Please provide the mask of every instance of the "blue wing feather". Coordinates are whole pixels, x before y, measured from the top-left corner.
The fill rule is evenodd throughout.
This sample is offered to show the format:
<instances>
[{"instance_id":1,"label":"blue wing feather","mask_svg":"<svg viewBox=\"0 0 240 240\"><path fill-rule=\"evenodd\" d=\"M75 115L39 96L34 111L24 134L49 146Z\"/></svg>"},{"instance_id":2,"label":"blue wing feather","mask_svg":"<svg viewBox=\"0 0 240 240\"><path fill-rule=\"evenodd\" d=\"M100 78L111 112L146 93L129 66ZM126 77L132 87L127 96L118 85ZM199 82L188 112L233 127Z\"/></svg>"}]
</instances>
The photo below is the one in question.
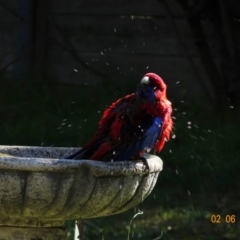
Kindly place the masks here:
<instances>
[{"instance_id":1,"label":"blue wing feather","mask_svg":"<svg viewBox=\"0 0 240 240\"><path fill-rule=\"evenodd\" d=\"M135 126L131 124L126 124L122 129L120 139L116 142L115 146L112 146L112 151L104 156L101 160L106 161L112 160L115 161L122 161L130 159L133 156L141 152L145 149L152 149L154 145L157 140L162 128L162 118L158 117L153 117L149 115L146 115L142 122L141 120L141 125Z\"/></svg>"}]
</instances>

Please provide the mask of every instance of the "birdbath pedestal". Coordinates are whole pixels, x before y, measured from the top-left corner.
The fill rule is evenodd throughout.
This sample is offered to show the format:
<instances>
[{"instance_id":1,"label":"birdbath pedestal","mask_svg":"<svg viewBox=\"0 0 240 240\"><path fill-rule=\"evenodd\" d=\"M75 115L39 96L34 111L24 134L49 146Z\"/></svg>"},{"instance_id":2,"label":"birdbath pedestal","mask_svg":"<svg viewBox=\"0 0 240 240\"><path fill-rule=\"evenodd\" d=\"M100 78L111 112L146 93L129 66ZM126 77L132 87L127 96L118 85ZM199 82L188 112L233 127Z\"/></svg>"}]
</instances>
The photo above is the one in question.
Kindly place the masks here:
<instances>
[{"instance_id":1,"label":"birdbath pedestal","mask_svg":"<svg viewBox=\"0 0 240 240\"><path fill-rule=\"evenodd\" d=\"M145 155L149 165L149 171L141 161L109 162L105 162L86 160L66 160L65 157L77 150L76 148L44 147L16 146L0 146L0 180L0 240L66 240L66 230L64 226L65 221L75 219L84 219L102 217L120 213L134 207L145 199L151 192L157 180L159 173L162 169L162 160L156 156L147 154Z\"/></svg>"}]
</instances>

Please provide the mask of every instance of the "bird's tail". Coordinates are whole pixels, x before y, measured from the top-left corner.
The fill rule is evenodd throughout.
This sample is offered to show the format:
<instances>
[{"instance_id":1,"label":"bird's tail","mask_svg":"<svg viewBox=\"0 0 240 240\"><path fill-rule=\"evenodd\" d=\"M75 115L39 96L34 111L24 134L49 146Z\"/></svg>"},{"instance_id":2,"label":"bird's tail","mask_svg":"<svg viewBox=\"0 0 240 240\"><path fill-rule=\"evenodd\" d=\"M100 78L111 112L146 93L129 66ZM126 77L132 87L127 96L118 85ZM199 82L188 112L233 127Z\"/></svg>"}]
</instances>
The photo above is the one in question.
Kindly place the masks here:
<instances>
[{"instance_id":1,"label":"bird's tail","mask_svg":"<svg viewBox=\"0 0 240 240\"><path fill-rule=\"evenodd\" d=\"M75 152L69 156L65 157L65 159L79 159L77 160L84 159L99 160L101 159L96 158L96 154L104 143L105 143L105 139L103 138L102 138L95 141L91 141L82 148L79 150Z\"/></svg>"},{"instance_id":2,"label":"bird's tail","mask_svg":"<svg viewBox=\"0 0 240 240\"><path fill-rule=\"evenodd\" d=\"M77 151L70 155L66 157L63 158L66 159L77 159L79 155L80 156L81 156L83 152L83 150L81 149Z\"/></svg>"}]
</instances>

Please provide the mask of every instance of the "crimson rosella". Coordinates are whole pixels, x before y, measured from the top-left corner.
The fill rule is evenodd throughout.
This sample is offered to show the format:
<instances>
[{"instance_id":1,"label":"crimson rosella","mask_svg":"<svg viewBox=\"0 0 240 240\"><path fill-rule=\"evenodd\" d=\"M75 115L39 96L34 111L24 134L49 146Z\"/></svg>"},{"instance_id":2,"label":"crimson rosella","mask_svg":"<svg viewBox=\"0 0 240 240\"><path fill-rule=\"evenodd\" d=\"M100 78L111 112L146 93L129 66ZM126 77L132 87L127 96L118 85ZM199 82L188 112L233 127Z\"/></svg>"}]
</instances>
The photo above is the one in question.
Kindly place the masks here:
<instances>
[{"instance_id":1,"label":"crimson rosella","mask_svg":"<svg viewBox=\"0 0 240 240\"><path fill-rule=\"evenodd\" d=\"M173 124L171 116L172 112L171 102L166 98L166 85L162 79L157 75L153 73L146 73L142 79L135 93L126 96L118 100L105 110L99 124L98 129L91 140L82 148L70 156L66 159L87 159L105 161L122 161L140 158L144 160L142 156L144 152L148 152L152 149L156 152L160 152L164 145L165 141L169 140Z\"/></svg>"}]
</instances>

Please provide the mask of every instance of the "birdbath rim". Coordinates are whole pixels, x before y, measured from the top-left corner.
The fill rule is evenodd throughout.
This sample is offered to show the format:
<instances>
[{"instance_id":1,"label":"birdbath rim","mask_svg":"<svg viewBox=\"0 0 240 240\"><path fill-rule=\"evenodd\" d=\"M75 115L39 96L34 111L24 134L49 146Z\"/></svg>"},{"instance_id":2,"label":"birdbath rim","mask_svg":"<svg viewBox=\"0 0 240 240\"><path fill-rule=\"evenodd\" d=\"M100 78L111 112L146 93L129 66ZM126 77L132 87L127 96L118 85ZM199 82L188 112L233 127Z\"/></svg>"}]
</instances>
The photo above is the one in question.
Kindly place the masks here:
<instances>
[{"instance_id":1,"label":"birdbath rim","mask_svg":"<svg viewBox=\"0 0 240 240\"><path fill-rule=\"evenodd\" d=\"M162 160L158 157L151 154L145 153L144 155L146 158L148 163L151 167L148 170L141 160L122 161L112 162L108 162L80 159L82 160L75 160L65 159L64 157L58 158L35 157L11 156L3 157L5 156L0 156L0 169L26 171L63 171L70 172L74 171L80 167L80 166L91 167L93 172L95 176L99 176L112 175L111 173L114 169L116 175L120 174L125 176L141 174L146 174L158 172L162 170L163 164ZM67 150L75 151L80 149L79 148L57 147L23 146L14 146L0 145L0 153L7 153L2 149L16 149L20 150L31 149L37 150L42 149L47 149L51 151L53 149L57 149L62 151Z\"/></svg>"},{"instance_id":2,"label":"birdbath rim","mask_svg":"<svg viewBox=\"0 0 240 240\"><path fill-rule=\"evenodd\" d=\"M35 227L43 226L47 227L62 226L66 220L84 218L94 218L112 215L120 213L134 207L143 201L152 191L156 183L159 173L162 169L163 163L159 157L149 154L145 154L149 166L149 170L141 160L120 162L104 162L89 160L75 160L63 159L80 148L23 146L0 146L0 153L13 155L11 156L0 156L0 226L28 226Z\"/></svg>"}]
</instances>

